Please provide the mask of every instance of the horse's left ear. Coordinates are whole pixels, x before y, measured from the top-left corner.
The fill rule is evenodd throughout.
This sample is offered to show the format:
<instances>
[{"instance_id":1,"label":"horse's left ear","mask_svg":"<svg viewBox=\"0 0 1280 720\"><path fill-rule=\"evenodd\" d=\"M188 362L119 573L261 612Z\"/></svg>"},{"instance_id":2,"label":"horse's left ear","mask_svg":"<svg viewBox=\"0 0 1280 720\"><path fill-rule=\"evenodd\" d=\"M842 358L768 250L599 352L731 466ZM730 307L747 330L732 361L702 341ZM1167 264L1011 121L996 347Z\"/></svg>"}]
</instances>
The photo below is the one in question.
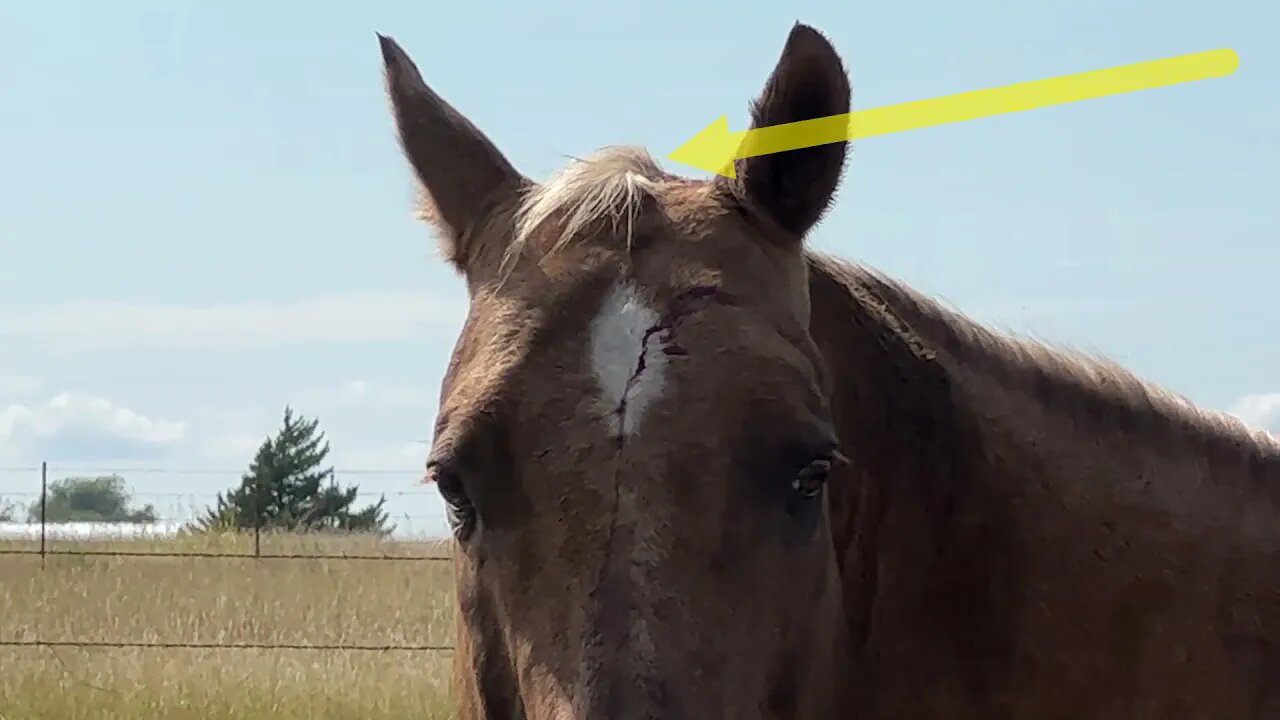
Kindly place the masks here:
<instances>
[{"instance_id":1,"label":"horse's left ear","mask_svg":"<svg viewBox=\"0 0 1280 720\"><path fill-rule=\"evenodd\" d=\"M842 142L737 160L734 191L769 216L786 231L801 239L821 219L832 202L844 168L848 143ZM790 32L780 58L761 95L752 105L753 128L758 128L850 112L850 83L841 59L827 39L812 27L797 23Z\"/></svg>"}]
</instances>

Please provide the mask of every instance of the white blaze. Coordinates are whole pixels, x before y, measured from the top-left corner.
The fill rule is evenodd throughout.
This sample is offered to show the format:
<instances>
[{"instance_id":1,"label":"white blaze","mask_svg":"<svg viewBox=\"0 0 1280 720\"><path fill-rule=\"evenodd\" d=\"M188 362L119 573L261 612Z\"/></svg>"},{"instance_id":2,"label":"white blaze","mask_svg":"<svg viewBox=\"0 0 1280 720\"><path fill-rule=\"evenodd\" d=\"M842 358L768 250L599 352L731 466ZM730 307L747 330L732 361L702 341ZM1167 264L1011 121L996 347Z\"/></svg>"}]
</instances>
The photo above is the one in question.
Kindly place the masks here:
<instances>
[{"instance_id":1,"label":"white blaze","mask_svg":"<svg viewBox=\"0 0 1280 720\"><path fill-rule=\"evenodd\" d=\"M591 324L591 362L600 390L611 432L615 436L627 437L635 432L646 410L663 393L667 360L661 346L660 333L652 333L646 343L645 335L660 322L660 315L648 305L632 285L623 282L614 286L606 296ZM642 352L644 361L641 369Z\"/></svg>"},{"instance_id":2,"label":"white blaze","mask_svg":"<svg viewBox=\"0 0 1280 720\"><path fill-rule=\"evenodd\" d=\"M661 317L629 283L619 282L607 293L591 323L590 336L591 365L600 390L602 410L612 437L625 439L635 434L648 408L664 393L669 360L662 347ZM617 489L617 510L619 525L630 529L629 547L617 549L629 555L628 579L634 583L629 631L632 671L638 678L654 672L654 649L649 622L653 612L654 590L649 571L661 561L652 508L644 508L633 484L621 483Z\"/></svg>"}]
</instances>

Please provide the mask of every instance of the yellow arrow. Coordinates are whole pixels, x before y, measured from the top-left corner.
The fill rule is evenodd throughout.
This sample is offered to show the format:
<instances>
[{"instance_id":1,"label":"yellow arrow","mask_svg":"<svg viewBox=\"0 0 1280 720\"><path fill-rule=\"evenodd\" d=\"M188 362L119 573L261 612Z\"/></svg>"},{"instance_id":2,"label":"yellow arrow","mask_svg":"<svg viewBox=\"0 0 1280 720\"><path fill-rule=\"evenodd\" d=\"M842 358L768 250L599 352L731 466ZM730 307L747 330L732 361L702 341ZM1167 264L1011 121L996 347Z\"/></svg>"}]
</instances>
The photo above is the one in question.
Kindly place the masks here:
<instances>
[{"instance_id":1,"label":"yellow arrow","mask_svg":"<svg viewBox=\"0 0 1280 720\"><path fill-rule=\"evenodd\" d=\"M672 160L731 178L736 177L733 160L986 117L1187 82L1230 75L1239 67L1239 57L1232 48L1213 50L1033 81L737 132L730 132L726 115L720 117L668 156Z\"/></svg>"}]
</instances>

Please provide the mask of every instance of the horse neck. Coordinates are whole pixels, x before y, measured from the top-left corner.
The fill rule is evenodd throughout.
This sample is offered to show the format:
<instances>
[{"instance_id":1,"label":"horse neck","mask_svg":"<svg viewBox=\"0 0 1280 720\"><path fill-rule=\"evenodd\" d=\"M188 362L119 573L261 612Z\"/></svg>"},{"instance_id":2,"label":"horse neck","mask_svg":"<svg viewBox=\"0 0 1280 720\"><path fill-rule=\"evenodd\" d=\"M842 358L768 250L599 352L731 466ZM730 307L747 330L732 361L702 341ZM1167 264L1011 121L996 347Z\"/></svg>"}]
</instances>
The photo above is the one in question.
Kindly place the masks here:
<instances>
[{"instance_id":1,"label":"horse neck","mask_svg":"<svg viewBox=\"0 0 1280 720\"><path fill-rule=\"evenodd\" d=\"M944 538L955 499L969 487L972 474L964 455L969 431L959 422L947 373L911 331L899 322L887 305L857 281L855 268L813 254L809 256L811 317L810 332L825 359L834 392L830 402L844 451L851 460L831 482L832 535L844 586L846 610L857 650L867 642L873 623L880 625L891 610L881 601L887 592L898 598L923 594L929 581L927 568ZM893 566L893 589L881 586L882 568Z\"/></svg>"},{"instance_id":2,"label":"horse neck","mask_svg":"<svg viewBox=\"0 0 1280 720\"><path fill-rule=\"evenodd\" d=\"M1280 444L1151 388L1118 368L996 336L868 270L814 256L810 261L811 333L823 352L832 381L831 403L850 463L832 478L830 500L832 534L854 646L848 676L865 704L899 717L932 688L946 688L947 708L971 704L973 717L988 714L1029 657L1050 657L1061 650L1061 633L1103 628L1145 598L1178 596L1188 638L1195 638L1214 621L1194 608L1218 607L1224 586L1241 597L1265 597L1280 554ZM1266 624L1246 607L1226 626L1247 636ZM1076 647L1097 654L1104 646L1085 641Z\"/></svg>"}]
</instances>

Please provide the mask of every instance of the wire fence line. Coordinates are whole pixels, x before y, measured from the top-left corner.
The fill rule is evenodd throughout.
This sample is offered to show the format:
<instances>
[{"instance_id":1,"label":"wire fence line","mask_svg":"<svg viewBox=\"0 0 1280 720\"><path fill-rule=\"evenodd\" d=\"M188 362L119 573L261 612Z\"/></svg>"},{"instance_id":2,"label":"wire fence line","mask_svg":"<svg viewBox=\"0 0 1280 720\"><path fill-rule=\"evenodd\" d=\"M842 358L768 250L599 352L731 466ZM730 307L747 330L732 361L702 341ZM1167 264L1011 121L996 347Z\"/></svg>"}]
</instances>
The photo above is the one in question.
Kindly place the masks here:
<instances>
[{"instance_id":1,"label":"wire fence line","mask_svg":"<svg viewBox=\"0 0 1280 720\"><path fill-rule=\"evenodd\" d=\"M104 536L171 535L202 517L216 504L219 488L223 491L242 482L244 470L169 466L120 466L57 464L46 462L39 465L0 466L0 539L19 537L36 538L34 530L48 530L64 536L84 531L91 524L93 534ZM430 540L448 537L448 524L437 488L422 483L420 472L403 469L373 468L334 469L333 476L360 476L356 486L358 503L384 501L389 525L388 540ZM140 485L130 481L128 493L132 507L148 510L147 520L124 522L105 520L50 521L44 504L51 501L50 478L132 477L137 475L151 476ZM221 475L229 480L227 489L211 486L208 478ZM391 480L379 482L371 479L384 477ZM255 495L254 501L266 501Z\"/></svg>"},{"instance_id":2,"label":"wire fence line","mask_svg":"<svg viewBox=\"0 0 1280 720\"><path fill-rule=\"evenodd\" d=\"M31 514L36 515L35 522L25 523L38 527L39 548L0 549L0 555L38 555L42 558L55 555L93 555L126 557L145 555L176 557L202 556L232 558L275 559L336 559L343 558L355 560L436 560L445 559L438 556L414 556L399 554L306 554L290 553L286 554L263 552L262 539L264 534L270 534L274 528L264 527L261 513L254 512L257 521L252 529L254 546L252 553L176 553L118 550L53 549L48 545L52 539L49 534L50 526L57 528L70 523L50 522L48 518L48 507L50 466L46 461L38 467L40 486L39 493L9 493L5 496L0 496L0 500L10 497L34 496ZM110 526L130 526L137 527L157 524L153 521L149 523L114 523L104 522L95 524ZM125 471L96 469L89 472L107 475ZM404 491L404 495L427 495L432 494L424 491ZM170 493L175 497L195 497L197 493ZM262 502L261 493L253 493L254 502ZM171 523L185 528L188 523ZM404 515L403 519L412 519L416 516ZM398 515L393 518L398 521L402 517ZM393 471L370 471L380 473Z\"/></svg>"},{"instance_id":3,"label":"wire fence line","mask_svg":"<svg viewBox=\"0 0 1280 720\"><path fill-rule=\"evenodd\" d=\"M451 557L439 555L352 554L338 553L235 553L148 551L59 549L40 548L0 548L0 556L39 556L43 558L59 556L145 558L195 558L249 560L330 560L353 561L450 561Z\"/></svg>"},{"instance_id":4,"label":"wire fence line","mask_svg":"<svg viewBox=\"0 0 1280 720\"><path fill-rule=\"evenodd\" d=\"M60 525L48 521L47 513L49 464L44 463L34 468L0 468L0 472L40 472L38 547L0 547L0 563L7 556L40 556L40 571L46 571L48 558L63 556L93 558L231 560L246 561L337 561L341 562L382 561L431 563L449 562L453 557L439 554L377 553L272 552L263 550L263 538L271 536L271 530L258 523L252 529L252 552L177 551L157 550L104 549L52 546L48 527ZM239 650L276 650L342 652L451 652L454 648L451 644L409 643L347 644L343 643L235 642L155 641L145 640L55 639L35 638L0 638L0 648L60 649ZM122 469L116 470L93 470L101 474L134 473L137 469ZM401 471L365 471L363 474L405 474ZM423 491L410 491L402 494L431 494ZM189 495L185 493L172 493L176 496ZM169 472L153 468L152 472ZM76 538L91 541L96 538ZM362 474L348 471L343 474ZM20 494L8 493L10 497Z\"/></svg>"},{"instance_id":5,"label":"wire fence line","mask_svg":"<svg viewBox=\"0 0 1280 720\"><path fill-rule=\"evenodd\" d=\"M149 490L132 493L133 497L154 498L196 498L206 494L192 491L156 491ZM388 497L437 497L437 493L431 490L402 490L372 491L361 488L361 494L369 494L384 495ZM7 499L14 498L27 498L36 499L40 497L41 493L35 490L21 490L17 491L6 491L3 496Z\"/></svg>"},{"instance_id":6,"label":"wire fence line","mask_svg":"<svg viewBox=\"0 0 1280 720\"><path fill-rule=\"evenodd\" d=\"M47 462L40 465L26 466L0 466L0 473L7 474L36 473L44 471L55 471L65 473L123 474L214 475L238 477L245 472L244 468L230 468L226 469L208 468L138 466L134 467L109 467L80 465L50 466ZM392 475L403 476L413 474L410 470L383 468L351 468L335 467L333 471L335 475L359 475L363 476Z\"/></svg>"},{"instance_id":7,"label":"wire fence line","mask_svg":"<svg viewBox=\"0 0 1280 720\"><path fill-rule=\"evenodd\" d=\"M438 644L379 644L269 643L236 642L226 643L199 642L125 641L61 640L57 641L39 639L29 640L0 639L0 647L30 648L109 649L152 649L175 650L181 649L202 650L288 650L376 652L449 652L455 649L452 645Z\"/></svg>"}]
</instances>

